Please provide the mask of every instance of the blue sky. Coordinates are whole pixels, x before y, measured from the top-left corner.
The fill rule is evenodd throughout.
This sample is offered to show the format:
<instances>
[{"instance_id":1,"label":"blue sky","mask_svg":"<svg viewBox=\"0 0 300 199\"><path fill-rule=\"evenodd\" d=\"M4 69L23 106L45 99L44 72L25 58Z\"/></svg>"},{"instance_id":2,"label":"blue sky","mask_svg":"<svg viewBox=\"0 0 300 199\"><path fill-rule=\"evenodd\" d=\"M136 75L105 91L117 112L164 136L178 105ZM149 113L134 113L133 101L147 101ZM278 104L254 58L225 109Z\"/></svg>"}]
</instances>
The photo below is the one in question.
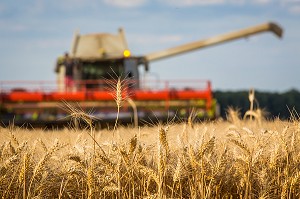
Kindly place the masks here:
<instances>
[{"instance_id":1,"label":"blue sky","mask_svg":"<svg viewBox=\"0 0 300 199\"><path fill-rule=\"evenodd\" d=\"M153 76L159 75L161 79L202 79L211 81L214 90L246 90L253 87L258 90L282 92L293 88L300 90L300 0L31 0L21 1L1 0L0 5L0 80L55 80L54 65L57 57L70 49L74 31L79 30L81 34L101 32L117 33L118 27L124 27L129 47L133 55L143 55L155 51L228 32L271 21L278 23L284 30L284 35L282 39L278 39L272 33L264 33L247 39L243 39L170 58L150 63L150 71Z\"/></svg>"}]
</instances>

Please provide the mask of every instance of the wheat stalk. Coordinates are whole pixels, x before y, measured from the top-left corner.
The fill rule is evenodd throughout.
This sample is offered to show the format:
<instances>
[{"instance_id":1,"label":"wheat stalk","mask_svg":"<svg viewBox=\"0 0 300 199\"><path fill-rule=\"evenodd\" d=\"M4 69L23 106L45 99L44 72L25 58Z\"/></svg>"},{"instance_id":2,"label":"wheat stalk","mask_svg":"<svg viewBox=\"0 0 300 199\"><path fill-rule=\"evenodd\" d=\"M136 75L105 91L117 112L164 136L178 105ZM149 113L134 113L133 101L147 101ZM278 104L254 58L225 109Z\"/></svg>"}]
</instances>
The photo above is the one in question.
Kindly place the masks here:
<instances>
[{"instance_id":1,"label":"wheat stalk","mask_svg":"<svg viewBox=\"0 0 300 199\"><path fill-rule=\"evenodd\" d=\"M116 103L117 109L117 114L114 127L114 132L117 128L117 126L119 118L120 109L124 100L128 98L126 91L126 90L128 83L125 77L123 80L120 76L119 76L113 71L114 76L110 74L111 80L106 79L106 82L109 87L109 90L111 90L111 94L113 97Z\"/></svg>"},{"instance_id":2,"label":"wheat stalk","mask_svg":"<svg viewBox=\"0 0 300 199\"><path fill-rule=\"evenodd\" d=\"M137 129L138 125L138 116L137 107L134 101L130 98L128 98L127 101L129 103L133 110L134 116L134 125Z\"/></svg>"},{"instance_id":3,"label":"wheat stalk","mask_svg":"<svg viewBox=\"0 0 300 199\"><path fill-rule=\"evenodd\" d=\"M70 113L71 118L74 118L75 120L79 119L83 119L83 120L89 127L90 131L88 134L91 138L93 140L93 144L94 158L95 158L96 145L98 146L104 155L106 154L98 142L96 141L95 136L95 130L93 126L93 120L96 120L97 118L89 114L85 113L82 109L78 108L77 108L66 102L64 102L65 106L63 106L63 109Z\"/></svg>"},{"instance_id":4,"label":"wheat stalk","mask_svg":"<svg viewBox=\"0 0 300 199\"><path fill-rule=\"evenodd\" d=\"M253 112L254 105L255 95L255 91L253 88L249 90L249 96L248 96L250 103L250 110L248 111ZM251 114L250 116L250 120L252 120L253 119Z\"/></svg>"},{"instance_id":5,"label":"wheat stalk","mask_svg":"<svg viewBox=\"0 0 300 199\"><path fill-rule=\"evenodd\" d=\"M44 151L47 152L48 150L46 144L41 140L43 139L38 138L38 141L41 145Z\"/></svg>"},{"instance_id":6,"label":"wheat stalk","mask_svg":"<svg viewBox=\"0 0 300 199\"><path fill-rule=\"evenodd\" d=\"M130 155L133 154L133 153L135 150L137 146L137 135L133 135L135 136L130 139L130 144L129 153Z\"/></svg>"},{"instance_id":7,"label":"wheat stalk","mask_svg":"<svg viewBox=\"0 0 300 199\"><path fill-rule=\"evenodd\" d=\"M175 170L173 176L173 182L181 181L180 180L182 169L182 163L180 157L178 157L177 160L177 162Z\"/></svg>"},{"instance_id":8,"label":"wheat stalk","mask_svg":"<svg viewBox=\"0 0 300 199\"><path fill-rule=\"evenodd\" d=\"M167 127L166 129L160 128L159 131L159 141L161 145L162 145L166 152L166 156L168 156L170 149L169 150L169 145L167 139Z\"/></svg>"},{"instance_id":9,"label":"wheat stalk","mask_svg":"<svg viewBox=\"0 0 300 199\"><path fill-rule=\"evenodd\" d=\"M23 198L26 198L26 185L27 187L26 183L27 175L29 170L30 162L30 155L27 153L25 153L23 157L23 161L21 169L19 174L18 181L21 186L22 183L23 187Z\"/></svg>"},{"instance_id":10,"label":"wheat stalk","mask_svg":"<svg viewBox=\"0 0 300 199\"><path fill-rule=\"evenodd\" d=\"M125 79L122 80L121 77L118 77L116 84L117 85L111 85L111 86L113 89L114 90L113 95L114 98L117 106L117 113L114 128L114 132L117 128L117 126L119 119L120 109L124 100L127 99L128 96L123 96L123 90L124 92L126 87L126 83L127 83Z\"/></svg>"},{"instance_id":11,"label":"wheat stalk","mask_svg":"<svg viewBox=\"0 0 300 199\"><path fill-rule=\"evenodd\" d=\"M17 139L13 133L11 131L10 134L12 141L17 145L15 146L19 146L19 143Z\"/></svg>"},{"instance_id":12,"label":"wheat stalk","mask_svg":"<svg viewBox=\"0 0 300 199\"><path fill-rule=\"evenodd\" d=\"M95 181L94 176L94 169L93 167L95 166L91 165L87 170L87 177L88 193L88 198L93 198L94 192Z\"/></svg>"},{"instance_id":13,"label":"wheat stalk","mask_svg":"<svg viewBox=\"0 0 300 199\"><path fill-rule=\"evenodd\" d=\"M100 155L102 154L97 153L97 157L99 157L102 162L106 165L107 165L111 168L114 169L115 168L115 164L108 158L106 154L104 155Z\"/></svg>"},{"instance_id":14,"label":"wheat stalk","mask_svg":"<svg viewBox=\"0 0 300 199\"><path fill-rule=\"evenodd\" d=\"M226 112L227 112L227 119L228 121L233 123L233 124L238 126L239 125L241 121L240 116L240 112L237 108L237 110L233 109L235 108L229 107Z\"/></svg>"},{"instance_id":15,"label":"wheat stalk","mask_svg":"<svg viewBox=\"0 0 300 199\"><path fill-rule=\"evenodd\" d=\"M59 144L58 140L56 140L54 144L40 160L35 167L33 171L33 175L31 177L29 185L27 198L30 198L31 196L31 189L33 182L38 174L43 170L46 164L46 163L56 151L66 146L66 144Z\"/></svg>"},{"instance_id":16,"label":"wheat stalk","mask_svg":"<svg viewBox=\"0 0 300 199\"><path fill-rule=\"evenodd\" d=\"M202 158L205 153L210 153L213 149L215 145L215 137L213 137L215 136L211 137L209 141L205 143L202 144L201 147L196 156L198 158Z\"/></svg>"},{"instance_id":17,"label":"wheat stalk","mask_svg":"<svg viewBox=\"0 0 300 199\"><path fill-rule=\"evenodd\" d=\"M237 146L243 151L247 154L248 157L252 156L251 155L251 150L247 147L245 143L242 142L235 139L229 139L229 141Z\"/></svg>"}]
</instances>

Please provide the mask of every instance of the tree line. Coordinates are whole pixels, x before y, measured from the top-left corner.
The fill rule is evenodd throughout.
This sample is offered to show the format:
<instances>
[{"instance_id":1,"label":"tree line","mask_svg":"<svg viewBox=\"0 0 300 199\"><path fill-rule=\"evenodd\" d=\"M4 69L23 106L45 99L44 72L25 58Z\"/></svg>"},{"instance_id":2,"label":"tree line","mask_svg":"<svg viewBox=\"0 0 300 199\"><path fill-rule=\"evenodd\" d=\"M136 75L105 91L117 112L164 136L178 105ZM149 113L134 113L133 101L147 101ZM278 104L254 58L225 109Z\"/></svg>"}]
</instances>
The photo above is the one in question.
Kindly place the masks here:
<instances>
[{"instance_id":1,"label":"tree line","mask_svg":"<svg viewBox=\"0 0 300 199\"><path fill-rule=\"evenodd\" d=\"M282 119L288 119L291 115L290 110L296 110L298 114L300 110L300 92L294 89L282 93L272 92L265 92L255 91L255 108L259 108L263 110L267 113L266 117L269 119L279 118ZM249 92L247 91L215 91L214 96L217 100L217 101L220 106L220 110L222 118L226 118L226 110L230 107L237 109L241 112L242 116L250 108L250 104L248 96Z\"/></svg>"}]
</instances>

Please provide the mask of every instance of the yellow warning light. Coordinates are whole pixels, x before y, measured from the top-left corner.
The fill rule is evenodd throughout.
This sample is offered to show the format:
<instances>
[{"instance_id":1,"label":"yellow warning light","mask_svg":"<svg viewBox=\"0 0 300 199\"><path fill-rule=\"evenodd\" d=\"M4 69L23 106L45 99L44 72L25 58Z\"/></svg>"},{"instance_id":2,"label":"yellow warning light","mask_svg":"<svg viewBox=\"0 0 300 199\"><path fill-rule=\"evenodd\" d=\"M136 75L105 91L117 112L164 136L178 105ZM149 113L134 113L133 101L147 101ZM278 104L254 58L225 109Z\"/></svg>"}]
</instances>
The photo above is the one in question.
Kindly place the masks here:
<instances>
[{"instance_id":1,"label":"yellow warning light","mask_svg":"<svg viewBox=\"0 0 300 199\"><path fill-rule=\"evenodd\" d=\"M105 53L105 49L104 48L100 48L99 47L98 52L100 55L104 55Z\"/></svg>"},{"instance_id":2,"label":"yellow warning light","mask_svg":"<svg viewBox=\"0 0 300 199\"><path fill-rule=\"evenodd\" d=\"M129 50L124 50L123 54L125 58L126 57L130 57L131 53Z\"/></svg>"}]
</instances>

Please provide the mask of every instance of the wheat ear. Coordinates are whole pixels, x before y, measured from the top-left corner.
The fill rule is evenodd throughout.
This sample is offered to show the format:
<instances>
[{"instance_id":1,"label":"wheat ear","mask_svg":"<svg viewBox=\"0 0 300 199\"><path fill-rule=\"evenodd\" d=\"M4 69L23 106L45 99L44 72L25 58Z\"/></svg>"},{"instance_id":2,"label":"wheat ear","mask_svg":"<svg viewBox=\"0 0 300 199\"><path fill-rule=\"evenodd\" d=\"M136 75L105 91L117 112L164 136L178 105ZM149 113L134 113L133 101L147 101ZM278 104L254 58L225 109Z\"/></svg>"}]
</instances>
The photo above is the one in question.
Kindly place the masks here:
<instances>
[{"instance_id":1,"label":"wheat ear","mask_svg":"<svg viewBox=\"0 0 300 199\"><path fill-rule=\"evenodd\" d=\"M115 89L115 100L117 107L117 114L114 127L114 132L117 128L118 120L119 120L119 116L122 100L122 86L123 88L122 82L120 77L119 76L117 83L115 87L116 91Z\"/></svg>"},{"instance_id":2,"label":"wheat ear","mask_svg":"<svg viewBox=\"0 0 300 199\"><path fill-rule=\"evenodd\" d=\"M160 128L159 131L159 140L161 145L162 145L166 152L166 155L170 154L169 153L169 147L167 139L167 135L165 134L167 134L167 130L162 128Z\"/></svg>"}]
</instances>

